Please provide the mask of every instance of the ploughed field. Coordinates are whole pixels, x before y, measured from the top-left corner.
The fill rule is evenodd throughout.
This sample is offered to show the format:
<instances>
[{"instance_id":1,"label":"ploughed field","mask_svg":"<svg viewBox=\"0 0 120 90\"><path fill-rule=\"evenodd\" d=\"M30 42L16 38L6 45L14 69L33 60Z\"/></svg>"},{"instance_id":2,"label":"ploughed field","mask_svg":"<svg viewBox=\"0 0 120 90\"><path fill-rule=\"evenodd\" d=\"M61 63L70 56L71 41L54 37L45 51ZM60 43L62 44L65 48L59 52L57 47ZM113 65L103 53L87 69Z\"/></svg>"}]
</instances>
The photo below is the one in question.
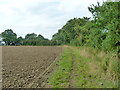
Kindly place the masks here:
<instances>
[{"instance_id":1,"label":"ploughed field","mask_svg":"<svg viewBox=\"0 0 120 90\"><path fill-rule=\"evenodd\" d=\"M62 48L60 47L41 46L23 46L3 46L2 49L2 65L3 63L2 70L2 86L3 88L7 88L24 87L29 87L29 86L34 80L39 79L39 77L46 69L48 67L53 63L57 56L59 56L62 51Z\"/></svg>"}]
</instances>

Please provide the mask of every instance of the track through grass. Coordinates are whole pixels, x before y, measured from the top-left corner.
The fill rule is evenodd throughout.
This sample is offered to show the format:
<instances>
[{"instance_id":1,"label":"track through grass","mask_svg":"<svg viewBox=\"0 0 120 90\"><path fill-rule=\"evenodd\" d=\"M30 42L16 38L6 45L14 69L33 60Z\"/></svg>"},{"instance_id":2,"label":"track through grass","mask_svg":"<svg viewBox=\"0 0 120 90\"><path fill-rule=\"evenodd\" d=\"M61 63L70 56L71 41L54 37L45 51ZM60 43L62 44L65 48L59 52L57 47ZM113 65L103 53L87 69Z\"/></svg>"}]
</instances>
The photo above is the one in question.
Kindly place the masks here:
<instances>
[{"instance_id":1,"label":"track through grass","mask_svg":"<svg viewBox=\"0 0 120 90\"><path fill-rule=\"evenodd\" d=\"M72 62L73 62L71 54L71 50L69 48L65 48L64 51L64 53L62 55L62 60L56 64L60 65L59 66L59 67L54 74L49 80L50 84L54 86L52 87L59 88L63 88L61 87L65 88L63 87L69 87L70 85L69 81L70 79L71 72L72 68Z\"/></svg>"},{"instance_id":2,"label":"track through grass","mask_svg":"<svg viewBox=\"0 0 120 90\"><path fill-rule=\"evenodd\" d=\"M52 87L59 88L70 88L74 87L79 88L117 88L118 86L118 58L112 53L110 53L106 54L105 52L101 51L91 48L73 47L65 47L64 53L62 55L62 60L61 60L57 63L59 66L59 67L54 73L49 80L50 84L54 86Z\"/></svg>"}]
</instances>

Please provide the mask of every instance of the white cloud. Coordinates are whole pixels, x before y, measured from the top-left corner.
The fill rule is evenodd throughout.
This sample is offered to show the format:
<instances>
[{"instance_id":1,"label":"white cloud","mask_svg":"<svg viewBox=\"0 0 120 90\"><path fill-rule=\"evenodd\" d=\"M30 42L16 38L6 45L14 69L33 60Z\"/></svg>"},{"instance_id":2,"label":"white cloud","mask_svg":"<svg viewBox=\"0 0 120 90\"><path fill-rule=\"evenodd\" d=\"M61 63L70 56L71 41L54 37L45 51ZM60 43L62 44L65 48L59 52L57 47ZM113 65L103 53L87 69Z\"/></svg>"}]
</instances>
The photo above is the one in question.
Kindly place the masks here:
<instances>
[{"instance_id":1,"label":"white cloud","mask_svg":"<svg viewBox=\"0 0 120 90\"><path fill-rule=\"evenodd\" d=\"M45 37L51 39L52 35L58 31L68 20L74 18L74 17L78 17L89 16L87 17L91 16L90 12L87 9L87 8L89 5L98 2L95 0L0 0L0 21L1 19L0 26L0 33L4 31L5 29L9 29L10 28L14 30L14 32L18 34L18 36L24 36L28 33L32 33L33 32L38 34L42 34ZM98 0L100 1L102 0Z\"/></svg>"}]
</instances>

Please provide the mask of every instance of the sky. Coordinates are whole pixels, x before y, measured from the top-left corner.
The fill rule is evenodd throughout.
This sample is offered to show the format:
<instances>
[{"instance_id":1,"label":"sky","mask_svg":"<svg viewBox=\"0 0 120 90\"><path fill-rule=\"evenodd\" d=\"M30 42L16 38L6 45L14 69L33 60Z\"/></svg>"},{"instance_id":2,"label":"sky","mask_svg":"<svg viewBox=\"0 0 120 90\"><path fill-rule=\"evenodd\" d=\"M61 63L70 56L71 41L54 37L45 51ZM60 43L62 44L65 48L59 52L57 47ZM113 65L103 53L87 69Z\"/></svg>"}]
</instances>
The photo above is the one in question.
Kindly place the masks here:
<instances>
[{"instance_id":1,"label":"sky","mask_svg":"<svg viewBox=\"0 0 120 90\"><path fill-rule=\"evenodd\" d=\"M98 1L102 3L105 0L0 0L0 33L6 30L7 29L11 29L19 36L25 37L25 35L29 33L33 33L40 34L46 38L51 39L54 34L65 25L67 21L74 18L91 17L92 17L91 13L88 10L88 6L90 6L92 4L96 4L97 2Z\"/></svg>"}]
</instances>

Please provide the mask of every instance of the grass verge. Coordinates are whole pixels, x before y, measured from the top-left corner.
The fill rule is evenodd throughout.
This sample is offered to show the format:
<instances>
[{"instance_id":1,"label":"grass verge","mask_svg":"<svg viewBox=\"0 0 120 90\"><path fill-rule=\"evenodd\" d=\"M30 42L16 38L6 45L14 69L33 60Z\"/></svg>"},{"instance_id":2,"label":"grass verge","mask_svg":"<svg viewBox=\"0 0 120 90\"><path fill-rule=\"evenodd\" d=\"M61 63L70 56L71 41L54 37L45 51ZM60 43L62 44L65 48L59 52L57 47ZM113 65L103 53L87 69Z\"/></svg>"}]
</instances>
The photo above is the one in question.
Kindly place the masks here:
<instances>
[{"instance_id":1,"label":"grass verge","mask_svg":"<svg viewBox=\"0 0 120 90\"><path fill-rule=\"evenodd\" d=\"M50 78L49 81L49 82L53 87L54 88L65 88L66 86L66 88L70 86L69 80L70 80L71 71L72 67L72 64L73 60L72 62L71 50L69 48L65 48L63 53L61 57L62 57L62 60L57 63L59 66L59 67Z\"/></svg>"},{"instance_id":2,"label":"grass verge","mask_svg":"<svg viewBox=\"0 0 120 90\"><path fill-rule=\"evenodd\" d=\"M105 52L97 50L98 49L88 48L80 48L72 47L72 51L76 59L75 58L76 64L76 66L74 70L75 74L77 74L76 79L76 83L79 88L117 88L118 86L118 58L112 53L110 53L106 54Z\"/></svg>"},{"instance_id":3,"label":"grass verge","mask_svg":"<svg viewBox=\"0 0 120 90\"><path fill-rule=\"evenodd\" d=\"M50 76L49 83L55 88L69 88L71 83L70 84L71 78L69 77L74 77L76 88L118 88L118 71L119 69L118 64L118 60L117 56L113 53L107 53L107 54L103 51L92 48L86 47L65 47L64 51L61 57L62 57L62 60L61 60L57 63L59 68L55 71L51 77ZM75 63L73 67L73 62ZM74 55L74 59L73 61L73 57ZM73 68L74 66L74 70Z\"/></svg>"}]
</instances>

